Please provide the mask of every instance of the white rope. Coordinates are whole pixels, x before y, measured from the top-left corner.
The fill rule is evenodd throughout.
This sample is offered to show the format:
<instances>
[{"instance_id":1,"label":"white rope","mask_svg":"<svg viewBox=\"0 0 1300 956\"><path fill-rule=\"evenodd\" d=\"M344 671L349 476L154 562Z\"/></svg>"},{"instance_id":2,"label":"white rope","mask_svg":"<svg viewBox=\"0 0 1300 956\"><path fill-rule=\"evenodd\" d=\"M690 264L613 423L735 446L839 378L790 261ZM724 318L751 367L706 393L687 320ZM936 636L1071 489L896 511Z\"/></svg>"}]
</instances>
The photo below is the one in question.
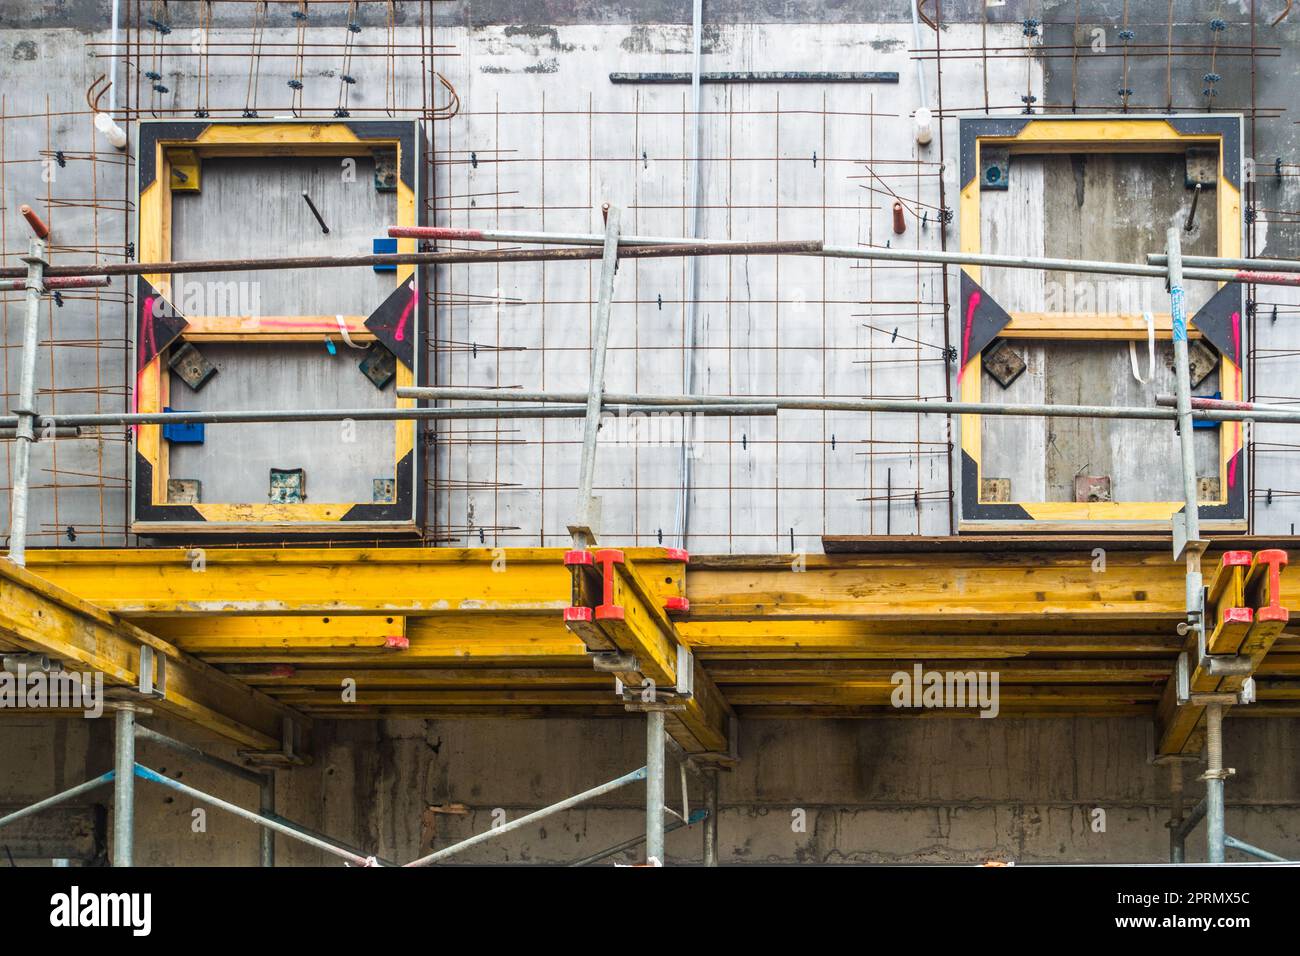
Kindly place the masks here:
<instances>
[{"instance_id":1,"label":"white rope","mask_svg":"<svg viewBox=\"0 0 1300 956\"><path fill-rule=\"evenodd\" d=\"M336 321L343 339L347 345L355 349L367 349L368 345L358 345L350 337L347 325L342 315L336 315Z\"/></svg>"},{"instance_id":2,"label":"white rope","mask_svg":"<svg viewBox=\"0 0 1300 956\"><path fill-rule=\"evenodd\" d=\"M1148 361L1147 378L1140 375L1135 341L1130 340L1128 344L1133 377L1141 384L1146 384L1154 377L1155 363L1155 335L1154 318L1151 312L1142 312L1147 328L1148 354Z\"/></svg>"}]
</instances>

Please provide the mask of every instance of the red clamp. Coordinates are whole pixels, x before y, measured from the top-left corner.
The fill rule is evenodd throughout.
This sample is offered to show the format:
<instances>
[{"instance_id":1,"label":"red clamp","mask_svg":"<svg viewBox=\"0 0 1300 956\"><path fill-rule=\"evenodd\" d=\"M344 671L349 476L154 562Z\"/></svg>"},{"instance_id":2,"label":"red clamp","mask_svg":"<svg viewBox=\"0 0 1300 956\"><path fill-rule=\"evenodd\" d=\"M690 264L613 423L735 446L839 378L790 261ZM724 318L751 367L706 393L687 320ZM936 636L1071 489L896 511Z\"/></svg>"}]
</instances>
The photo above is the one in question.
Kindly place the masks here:
<instances>
[{"instance_id":1,"label":"red clamp","mask_svg":"<svg viewBox=\"0 0 1300 956\"><path fill-rule=\"evenodd\" d=\"M565 624L574 623L590 623L593 619L593 609L587 607L575 606L564 608L563 617Z\"/></svg>"},{"instance_id":2,"label":"red clamp","mask_svg":"<svg viewBox=\"0 0 1300 956\"><path fill-rule=\"evenodd\" d=\"M384 648L392 650L408 650L410 646L409 638L399 635L390 635L385 637L384 642Z\"/></svg>"},{"instance_id":3,"label":"red clamp","mask_svg":"<svg viewBox=\"0 0 1300 956\"><path fill-rule=\"evenodd\" d=\"M593 553L587 550L571 550L564 553L564 563L566 567L581 566L592 566L596 562Z\"/></svg>"},{"instance_id":4,"label":"red clamp","mask_svg":"<svg viewBox=\"0 0 1300 956\"><path fill-rule=\"evenodd\" d=\"M690 606L689 599L683 596L676 596L665 599L664 609L670 613L684 613L689 611ZM666 548L664 558L670 561L676 561L685 564L689 564L689 552L683 548Z\"/></svg>"},{"instance_id":5,"label":"red clamp","mask_svg":"<svg viewBox=\"0 0 1300 956\"><path fill-rule=\"evenodd\" d=\"M1288 556L1286 551L1278 549L1266 549L1255 552L1254 565L1266 565L1266 576L1264 594L1267 604L1257 610L1256 620L1274 620L1285 619L1276 616L1278 612L1287 613L1281 606L1280 579L1281 569L1288 564Z\"/></svg>"},{"instance_id":6,"label":"red clamp","mask_svg":"<svg viewBox=\"0 0 1300 956\"><path fill-rule=\"evenodd\" d=\"M602 579L602 594L601 603L595 610L596 620L625 620L626 612L622 606L614 604L614 564L625 564L625 554L621 549L597 549L593 554L595 561L601 567Z\"/></svg>"}]
</instances>

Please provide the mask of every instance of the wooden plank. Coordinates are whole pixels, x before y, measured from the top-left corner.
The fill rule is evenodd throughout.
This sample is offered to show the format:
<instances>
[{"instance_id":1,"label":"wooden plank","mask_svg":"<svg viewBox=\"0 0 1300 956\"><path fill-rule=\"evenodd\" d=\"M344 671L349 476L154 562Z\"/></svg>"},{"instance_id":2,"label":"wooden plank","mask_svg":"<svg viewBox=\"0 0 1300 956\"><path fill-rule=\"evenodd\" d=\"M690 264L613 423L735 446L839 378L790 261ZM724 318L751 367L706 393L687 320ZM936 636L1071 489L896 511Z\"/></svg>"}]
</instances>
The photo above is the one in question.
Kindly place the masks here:
<instances>
[{"instance_id":1,"label":"wooden plank","mask_svg":"<svg viewBox=\"0 0 1300 956\"><path fill-rule=\"evenodd\" d=\"M155 710L199 725L251 749L279 749L284 717L295 718L305 733L310 724L294 712L162 640L90 604L10 562L0 560L0 632L9 642L62 661L66 670L102 671L106 685L137 687L140 647L147 644L167 660L167 698L151 704Z\"/></svg>"},{"instance_id":2,"label":"wooden plank","mask_svg":"<svg viewBox=\"0 0 1300 956\"><path fill-rule=\"evenodd\" d=\"M1228 608L1245 606L1245 584L1246 572L1252 563L1253 555L1248 550L1230 550L1221 555L1207 590L1207 608Z\"/></svg>"},{"instance_id":3,"label":"wooden plank","mask_svg":"<svg viewBox=\"0 0 1300 956\"><path fill-rule=\"evenodd\" d=\"M756 706L869 705L892 706L891 697L895 686L887 682L879 685L860 686L856 684L826 686L812 685L744 685L728 686L726 693L733 707ZM1036 707L1060 707L1066 710L1076 706L1095 703L1110 704L1156 703L1160 697L1160 689L1150 684L1134 684L1099 686L1083 685L1018 685L1000 686L997 693L1000 704L1031 704Z\"/></svg>"},{"instance_id":4,"label":"wooden plank","mask_svg":"<svg viewBox=\"0 0 1300 956\"><path fill-rule=\"evenodd\" d=\"M64 588L112 612L136 619L190 615L223 616L317 615L400 616L465 612L549 616L569 605L571 581L562 561L563 548L475 549L441 548L224 548L170 549L63 549L28 552L28 568ZM665 548L643 548L624 552L646 570L647 588L657 596L680 594L682 563L665 560Z\"/></svg>"},{"instance_id":5,"label":"wooden plank","mask_svg":"<svg viewBox=\"0 0 1300 956\"><path fill-rule=\"evenodd\" d=\"M340 689L345 681L354 681L359 692L395 689L450 689L473 688L521 689L537 686L551 689L596 687L612 691L613 679L609 674L597 672L588 664L584 667L489 667L469 666L436 668L399 666L384 668L283 667L260 665L239 665L226 667L225 671L250 686L261 687L274 694L285 688Z\"/></svg>"},{"instance_id":6,"label":"wooden plank","mask_svg":"<svg viewBox=\"0 0 1300 956\"><path fill-rule=\"evenodd\" d=\"M925 671L997 672L1002 687L1011 684L1098 684L1143 682L1160 683L1169 677L1169 663L1164 660L1129 660L1099 659L1088 661L1051 660L931 659L924 662ZM739 684L802 684L835 685L849 681L887 687L898 672L911 673L915 658L889 661L869 662L836 660L821 661L793 660L721 660L708 663L708 670L716 683L724 687Z\"/></svg>"}]
</instances>

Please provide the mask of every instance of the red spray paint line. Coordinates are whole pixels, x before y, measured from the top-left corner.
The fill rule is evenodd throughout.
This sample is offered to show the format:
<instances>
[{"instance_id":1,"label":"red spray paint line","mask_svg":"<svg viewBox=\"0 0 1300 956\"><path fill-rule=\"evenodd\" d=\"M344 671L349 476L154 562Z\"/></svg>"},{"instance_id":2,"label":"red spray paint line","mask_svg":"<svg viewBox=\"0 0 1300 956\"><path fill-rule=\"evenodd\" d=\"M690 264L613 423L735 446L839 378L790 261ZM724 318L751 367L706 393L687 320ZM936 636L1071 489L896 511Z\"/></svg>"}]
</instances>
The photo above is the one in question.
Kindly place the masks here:
<instances>
[{"instance_id":1,"label":"red spray paint line","mask_svg":"<svg viewBox=\"0 0 1300 956\"><path fill-rule=\"evenodd\" d=\"M400 317L394 332L394 339L399 342L404 341L405 332L405 328L414 307L416 300L416 294L413 284L411 287L411 296Z\"/></svg>"},{"instance_id":2,"label":"red spray paint line","mask_svg":"<svg viewBox=\"0 0 1300 956\"><path fill-rule=\"evenodd\" d=\"M141 393L143 380L149 361L144 361L143 356L146 351L156 353L153 325L149 318L153 315L155 296L149 296L144 300L143 311L144 320L142 324L139 352L141 358L137 371L136 387L132 397L132 413L139 413L139 397ZM140 425L131 425L132 434L138 436Z\"/></svg>"},{"instance_id":3,"label":"red spray paint line","mask_svg":"<svg viewBox=\"0 0 1300 956\"><path fill-rule=\"evenodd\" d=\"M958 381L960 384L967 363L974 315L981 300L981 295L979 291L973 291L968 301L967 310L963 340L962 361L958 376Z\"/></svg>"},{"instance_id":4,"label":"red spray paint line","mask_svg":"<svg viewBox=\"0 0 1300 956\"><path fill-rule=\"evenodd\" d=\"M1241 434L1242 426L1239 421L1233 427L1234 434L1233 439L1234 453L1229 463L1227 477L1229 490L1235 488L1237 473L1237 463L1240 455L1236 453L1241 447ZM1241 365L1241 324L1239 311L1234 311L1231 316L1234 354L1234 358L1237 364Z\"/></svg>"}]
</instances>

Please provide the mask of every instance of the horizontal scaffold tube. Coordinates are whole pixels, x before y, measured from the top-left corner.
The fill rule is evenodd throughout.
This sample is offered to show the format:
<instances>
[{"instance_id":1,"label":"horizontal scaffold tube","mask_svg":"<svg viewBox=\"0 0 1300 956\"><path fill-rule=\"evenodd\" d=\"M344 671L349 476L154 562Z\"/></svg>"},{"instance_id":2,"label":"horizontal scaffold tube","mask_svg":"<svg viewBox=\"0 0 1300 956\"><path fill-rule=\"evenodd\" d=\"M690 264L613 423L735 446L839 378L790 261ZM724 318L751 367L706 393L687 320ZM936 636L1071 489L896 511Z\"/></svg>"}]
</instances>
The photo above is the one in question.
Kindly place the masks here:
<instances>
[{"instance_id":1,"label":"horizontal scaffold tube","mask_svg":"<svg viewBox=\"0 0 1300 956\"><path fill-rule=\"evenodd\" d=\"M620 777L536 811L499 825L406 864L405 867L421 867L433 864L472 847L523 827L635 782L647 779L647 769L643 767Z\"/></svg>"},{"instance_id":2,"label":"horizontal scaffold tube","mask_svg":"<svg viewBox=\"0 0 1300 956\"><path fill-rule=\"evenodd\" d=\"M140 262L46 267L46 275L56 277L180 274L410 265L442 265L484 263L599 260L602 256L603 237L595 234L563 234L444 229L433 227L392 227L390 234L461 240L571 245L562 248L394 253L372 255ZM1103 261L1029 257L938 251L826 245L819 240L735 242L726 240L697 240L631 236L619 241L619 257L627 259L719 255L805 255L834 258L1092 273L1164 279L1168 271L1162 266ZM1300 286L1300 273L1203 268L1186 268L1183 278L1219 282L1240 281L1260 284ZM0 280L25 276L23 267L0 267Z\"/></svg>"},{"instance_id":3,"label":"horizontal scaffold tube","mask_svg":"<svg viewBox=\"0 0 1300 956\"><path fill-rule=\"evenodd\" d=\"M603 254L600 248L576 248L393 253L363 255L136 262L45 267L45 275L55 277L178 274L386 266L391 265L435 265L568 260L600 260ZM659 258L698 255L748 255L815 254L823 247L820 240L754 242L727 242L703 245L685 239L682 245L649 246L620 248L620 258ZM26 267L0 267L0 279L26 276Z\"/></svg>"},{"instance_id":4,"label":"horizontal scaffold tube","mask_svg":"<svg viewBox=\"0 0 1300 956\"><path fill-rule=\"evenodd\" d=\"M546 407L385 408L159 412L151 413L75 413L38 416L38 432L48 426L104 426L109 425L269 423L307 421L348 421L467 420L493 419L584 418L587 410L585 405L563 405ZM706 404L688 409L692 413L712 417L775 416L778 410L773 403L745 402L737 403ZM607 404L601 410L613 416L634 413L677 414L684 410L680 405L669 403L662 406L621 407L617 404ZM16 416L0 416L0 436L5 428L15 428Z\"/></svg>"},{"instance_id":5,"label":"horizontal scaffold tube","mask_svg":"<svg viewBox=\"0 0 1300 956\"><path fill-rule=\"evenodd\" d=\"M111 283L111 278L106 275L92 275L86 276L51 278L42 282L42 292L48 292L88 288L106 287ZM2 279L0 283L0 292L26 290L27 279Z\"/></svg>"},{"instance_id":6,"label":"horizontal scaffold tube","mask_svg":"<svg viewBox=\"0 0 1300 956\"><path fill-rule=\"evenodd\" d=\"M779 410L801 410L857 412L891 412L917 414L962 414L1037 417L1098 418L1143 420L1175 420L1178 414L1174 408L1056 404L1009 404L891 399L773 396L661 395L645 395L630 393L604 393L603 401L645 412L650 404L659 411L666 407L695 410L693 406L717 407L732 404L756 403L774 406ZM554 392L446 386L434 387L398 387L398 397L428 400L458 400L528 402L574 402L587 393ZM1193 417L1213 421L1253 421L1275 423L1300 423L1300 410L1272 410L1255 405L1243 409L1235 406L1247 403L1229 403L1202 407L1194 400Z\"/></svg>"},{"instance_id":7,"label":"horizontal scaffold tube","mask_svg":"<svg viewBox=\"0 0 1300 956\"><path fill-rule=\"evenodd\" d=\"M999 255L929 250L823 245L818 249L803 254L832 258L976 266L1108 274L1167 279L1166 266L1090 260ZM427 227L394 227L388 229L389 237L530 244L556 244L574 246L597 246L603 244L603 233L560 233ZM1262 284L1300 285L1300 275L1247 272L1230 267L1226 259L1222 268L1184 268L1184 278L1221 282L1244 281ZM727 246L727 240L632 235L620 237L620 256L628 256L627 247L679 247L685 245L714 250Z\"/></svg>"},{"instance_id":8,"label":"horizontal scaffold tube","mask_svg":"<svg viewBox=\"0 0 1300 956\"><path fill-rule=\"evenodd\" d=\"M1247 270L1258 270L1280 272L1300 272L1300 260L1293 260L1258 258L1231 258L1183 255L1182 259L1183 263L1190 266ZM1162 253L1150 253L1146 255L1147 263L1165 268L1168 256Z\"/></svg>"}]
</instances>

